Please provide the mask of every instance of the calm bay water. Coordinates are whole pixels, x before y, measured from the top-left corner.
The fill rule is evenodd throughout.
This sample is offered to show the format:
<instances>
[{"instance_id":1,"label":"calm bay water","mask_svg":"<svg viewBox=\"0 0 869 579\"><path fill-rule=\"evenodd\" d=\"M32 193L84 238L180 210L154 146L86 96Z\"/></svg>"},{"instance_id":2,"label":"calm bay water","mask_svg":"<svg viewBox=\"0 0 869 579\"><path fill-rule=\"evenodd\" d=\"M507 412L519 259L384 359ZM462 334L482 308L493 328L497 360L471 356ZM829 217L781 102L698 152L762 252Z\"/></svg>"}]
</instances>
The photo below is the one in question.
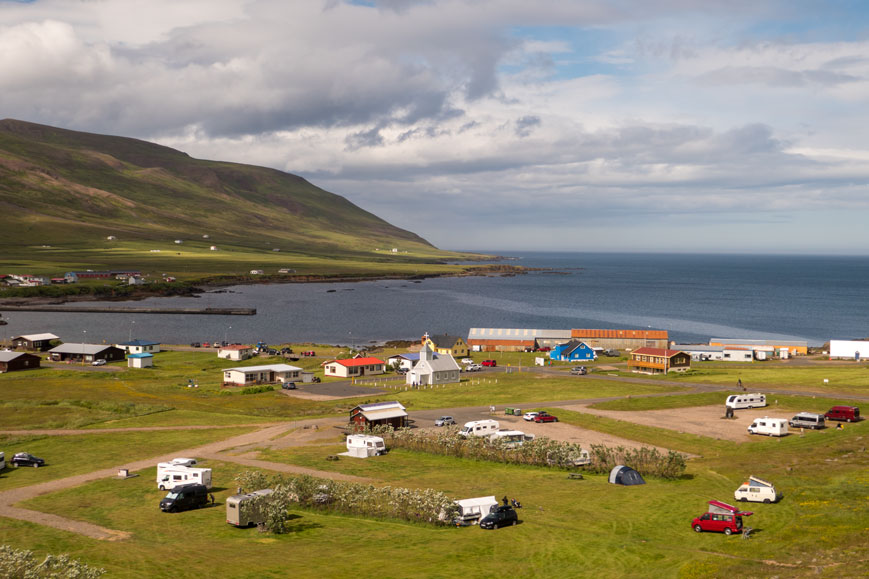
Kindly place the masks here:
<instances>
[{"instance_id":1,"label":"calm bay water","mask_svg":"<svg viewBox=\"0 0 869 579\"><path fill-rule=\"evenodd\" d=\"M670 330L671 339L682 342L705 342L711 337L803 339L816 346L830 339L869 337L866 290L869 285L869 257L539 253L516 253L518 265L555 268L559 273L543 272L507 277L441 278L415 282L385 281L337 284L280 284L230 287L225 293L208 292L197 298L153 298L123 305L175 307L255 307L257 316L223 316L10 312L3 315L10 325L0 327L3 338L26 333L53 332L68 342L116 342L138 337L169 343L222 340L245 342L306 342L361 345L395 339L416 339L425 332L467 336L469 327L542 328L649 328Z\"/></svg>"}]
</instances>

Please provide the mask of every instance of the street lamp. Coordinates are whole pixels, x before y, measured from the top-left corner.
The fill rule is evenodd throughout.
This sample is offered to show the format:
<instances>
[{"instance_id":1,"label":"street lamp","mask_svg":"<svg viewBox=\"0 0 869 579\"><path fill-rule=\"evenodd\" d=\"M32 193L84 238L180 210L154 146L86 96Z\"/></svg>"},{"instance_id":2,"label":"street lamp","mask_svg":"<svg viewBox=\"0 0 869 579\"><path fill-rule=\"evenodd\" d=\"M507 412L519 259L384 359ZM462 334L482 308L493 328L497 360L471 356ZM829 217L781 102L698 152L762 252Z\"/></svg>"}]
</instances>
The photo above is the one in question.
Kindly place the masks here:
<instances>
[{"instance_id":1,"label":"street lamp","mask_svg":"<svg viewBox=\"0 0 869 579\"><path fill-rule=\"evenodd\" d=\"M132 341L132 332L133 326L135 323L134 319L130 321L130 325L129 332L128 341Z\"/></svg>"},{"instance_id":2,"label":"street lamp","mask_svg":"<svg viewBox=\"0 0 869 579\"><path fill-rule=\"evenodd\" d=\"M82 350L81 359L81 364L84 365L85 355L85 350L86 334L87 330L82 330L83 334Z\"/></svg>"},{"instance_id":3,"label":"street lamp","mask_svg":"<svg viewBox=\"0 0 869 579\"><path fill-rule=\"evenodd\" d=\"M229 327L225 329L224 337L224 341L223 339L224 345L227 341L227 337L228 331L232 329L232 326L227 326Z\"/></svg>"}]
</instances>

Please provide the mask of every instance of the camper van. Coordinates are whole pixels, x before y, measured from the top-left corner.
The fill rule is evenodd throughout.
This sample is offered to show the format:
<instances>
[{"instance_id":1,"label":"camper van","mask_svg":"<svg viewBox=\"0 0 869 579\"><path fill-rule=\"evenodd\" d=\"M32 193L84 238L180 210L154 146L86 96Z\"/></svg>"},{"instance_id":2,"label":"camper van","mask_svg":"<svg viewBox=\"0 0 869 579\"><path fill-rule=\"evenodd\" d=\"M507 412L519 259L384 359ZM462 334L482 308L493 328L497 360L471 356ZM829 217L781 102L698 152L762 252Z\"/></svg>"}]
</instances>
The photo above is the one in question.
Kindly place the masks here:
<instances>
[{"instance_id":1,"label":"camper van","mask_svg":"<svg viewBox=\"0 0 869 579\"><path fill-rule=\"evenodd\" d=\"M160 509L164 512L177 512L199 508L207 505L209 500L208 489L202 484L182 484L174 487L160 502Z\"/></svg>"},{"instance_id":2,"label":"camper van","mask_svg":"<svg viewBox=\"0 0 869 579\"><path fill-rule=\"evenodd\" d=\"M743 516L750 516L754 513L740 511L735 507L719 501L712 500L708 501L709 507L707 512L701 516L693 519L692 524L692 528L699 533L705 531L722 532L729 535L742 532L743 528Z\"/></svg>"},{"instance_id":3,"label":"camper van","mask_svg":"<svg viewBox=\"0 0 869 579\"><path fill-rule=\"evenodd\" d=\"M858 407L848 406L834 406L824 414L825 418L829 420L833 420L849 422L860 420L860 412Z\"/></svg>"},{"instance_id":4,"label":"camper van","mask_svg":"<svg viewBox=\"0 0 869 579\"><path fill-rule=\"evenodd\" d=\"M483 420L473 421L465 423L459 434L466 437L471 436L490 436L499 430L499 424L497 421L489 419L490 420Z\"/></svg>"},{"instance_id":5,"label":"camper van","mask_svg":"<svg viewBox=\"0 0 869 579\"><path fill-rule=\"evenodd\" d=\"M459 508L459 513L456 520L456 526L465 526L479 523L479 520L490 513L491 509L498 506L498 502L493 495L486 497L479 497L459 500L455 501Z\"/></svg>"},{"instance_id":6,"label":"camper van","mask_svg":"<svg viewBox=\"0 0 869 579\"><path fill-rule=\"evenodd\" d=\"M749 501L754 502L762 502L767 504L777 502L780 498L775 489L772 483L750 476L748 481L742 484L734 493L735 500L745 502Z\"/></svg>"},{"instance_id":7,"label":"camper van","mask_svg":"<svg viewBox=\"0 0 869 579\"><path fill-rule=\"evenodd\" d=\"M361 435L349 435L346 440L348 454L355 457L364 458L386 454L387 450L383 438L377 436Z\"/></svg>"},{"instance_id":8,"label":"camper van","mask_svg":"<svg viewBox=\"0 0 869 579\"><path fill-rule=\"evenodd\" d=\"M491 435L490 439L494 442L499 440L506 448L517 448L526 442L534 439L534 435L525 433L517 430L499 430Z\"/></svg>"},{"instance_id":9,"label":"camper van","mask_svg":"<svg viewBox=\"0 0 869 579\"><path fill-rule=\"evenodd\" d=\"M751 425L747 429L750 434L762 434L770 436L786 436L788 433L788 424L786 419L774 418L765 417L755 419Z\"/></svg>"},{"instance_id":10,"label":"camper van","mask_svg":"<svg viewBox=\"0 0 869 579\"><path fill-rule=\"evenodd\" d=\"M172 463L159 463L158 466L156 482L160 490L170 489L178 485L199 483L210 489L212 485L212 470L209 468L198 468L173 465Z\"/></svg>"},{"instance_id":11,"label":"camper van","mask_svg":"<svg viewBox=\"0 0 869 579\"><path fill-rule=\"evenodd\" d=\"M825 417L821 414L805 412L800 412L792 418L789 422L790 427L796 428L825 429Z\"/></svg>"},{"instance_id":12,"label":"camper van","mask_svg":"<svg viewBox=\"0 0 869 579\"><path fill-rule=\"evenodd\" d=\"M730 395L726 401L726 406L735 409L740 409L762 407L766 406L766 400L765 395L758 393L751 394L744 394Z\"/></svg>"},{"instance_id":13,"label":"camper van","mask_svg":"<svg viewBox=\"0 0 869 579\"><path fill-rule=\"evenodd\" d=\"M269 496L274 492L273 489L261 489L250 493L240 494L231 496L226 499L226 522L237 527L247 527L260 524L265 522L267 518L267 504L266 500L257 500L258 498Z\"/></svg>"}]
</instances>

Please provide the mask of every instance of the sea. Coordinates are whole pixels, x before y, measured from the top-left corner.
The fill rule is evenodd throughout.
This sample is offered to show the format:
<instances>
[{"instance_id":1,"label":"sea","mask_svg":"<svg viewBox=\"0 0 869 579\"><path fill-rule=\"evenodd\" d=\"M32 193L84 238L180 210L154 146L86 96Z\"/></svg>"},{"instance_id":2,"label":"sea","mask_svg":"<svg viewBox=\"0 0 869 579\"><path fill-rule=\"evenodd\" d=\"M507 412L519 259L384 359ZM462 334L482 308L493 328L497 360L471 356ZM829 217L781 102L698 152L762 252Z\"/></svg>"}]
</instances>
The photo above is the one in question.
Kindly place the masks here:
<instances>
[{"instance_id":1,"label":"sea","mask_svg":"<svg viewBox=\"0 0 869 579\"><path fill-rule=\"evenodd\" d=\"M780 339L805 340L816 347L831 339L855 339L869 337L869 257L839 256L510 252L505 263L543 269L525 274L503 277L467 277L332 283L242 285L212 290L193 297L151 298L135 302L89 302L88 306L221 307L257 308L255 316L13 312L0 312L9 325L0 326L4 340L20 334L52 332L66 342L113 343L139 338L173 344L209 341L330 344L359 347L394 340L416 340L425 333L467 336L470 327L547 329L604 328L669 330L671 340L681 343L705 343L711 338Z\"/></svg>"}]
</instances>

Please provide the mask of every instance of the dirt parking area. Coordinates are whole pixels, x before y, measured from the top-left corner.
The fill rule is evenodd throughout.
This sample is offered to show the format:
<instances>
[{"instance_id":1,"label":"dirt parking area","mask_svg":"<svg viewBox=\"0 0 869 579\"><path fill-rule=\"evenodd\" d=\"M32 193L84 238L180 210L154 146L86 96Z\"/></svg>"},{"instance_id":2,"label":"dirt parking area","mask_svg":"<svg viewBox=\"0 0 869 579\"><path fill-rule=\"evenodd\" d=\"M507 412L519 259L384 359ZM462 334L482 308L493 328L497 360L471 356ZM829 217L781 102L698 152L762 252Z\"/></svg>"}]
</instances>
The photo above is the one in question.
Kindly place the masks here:
<instances>
[{"instance_id":1,"label":"dirt parking area","mask_svg":"<svg viewBox=\"0 0 869 579\"><path fill-rule=\"evenodd\" d=\"M791 419L795 413L766 408L735 410L735 419L725 419L722 405L646 411L616 411L595 409L584 404L574 406L566 406L567 409L645 425L663 428L683 433L696 434L713 438L738 442L747 442L753 437L747 433L747 428L755 418L765 417Z\"/></svg>"},{"instance_id":2,"label":"dirt parking area","mask_svg":"<svg viewBox=\"0 0 869 579\"><path fill-rule=\"evenodd\" d=\"M294 390L281 390L282 393L289 396L311 400L320 401L383 394L385 391L369 387L356 386L347 382L336 382L306 383L296 382L297 388Z\"/></svg>"}]
</instances>

